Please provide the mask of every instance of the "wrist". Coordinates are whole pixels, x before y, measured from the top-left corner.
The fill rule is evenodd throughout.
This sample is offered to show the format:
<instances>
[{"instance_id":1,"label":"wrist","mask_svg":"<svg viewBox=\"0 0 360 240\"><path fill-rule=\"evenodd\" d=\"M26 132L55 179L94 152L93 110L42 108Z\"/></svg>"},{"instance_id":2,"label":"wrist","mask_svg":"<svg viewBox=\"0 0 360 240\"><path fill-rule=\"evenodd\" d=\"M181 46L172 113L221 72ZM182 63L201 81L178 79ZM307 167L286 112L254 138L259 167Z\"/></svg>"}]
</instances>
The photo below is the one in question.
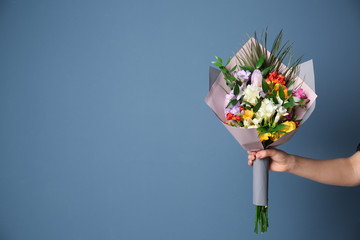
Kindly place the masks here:
<instances>
[{"instance_id":1,"label":"wrist","mask_svg":"<svg viewBox=\"0 0 360 240\"><path fill-rule=\"evenodd\" d=\"M297 161L295 155L292 155L288 154L288 167L287 172L292 173L295 171L296 167L296 163Z\"/></svg>"}]
</instances>

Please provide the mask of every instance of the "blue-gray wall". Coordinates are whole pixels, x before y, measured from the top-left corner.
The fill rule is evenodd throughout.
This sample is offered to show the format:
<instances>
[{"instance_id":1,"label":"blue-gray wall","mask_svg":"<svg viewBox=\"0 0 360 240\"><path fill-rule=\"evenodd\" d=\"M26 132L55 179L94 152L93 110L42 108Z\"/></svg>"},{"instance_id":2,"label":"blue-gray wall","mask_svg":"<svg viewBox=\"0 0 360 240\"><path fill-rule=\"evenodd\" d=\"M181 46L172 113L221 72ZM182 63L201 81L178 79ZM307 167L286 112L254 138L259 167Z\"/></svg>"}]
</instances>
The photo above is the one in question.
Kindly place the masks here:
<instances>
[{"instance_id":1,"label":"blue-gray wall","mask_svg":"<svg viewBox=\"0 0 360 240\"><path fill-rule=\"evenodd\" d=\"M270 173L270 227L268 233L257 237L253 232L254 210L252 203L252 170L247 165L247 154L219 122L204 102L208 86L208 67L216 54L225 58L231 55L254 29L260 31L268 25L273 36L283 27L286 39L294 40L298 55L304 54L306 60L314 58L317 91L318 95L317 108L310 119L292 140L281 148L291 153L323 159L352 155L359 141L360 35L360 5L358 1L162 1L87 1L83 0L41 1L1 0L0 5L0 240L96 240L101 239L148 240L329 239L358 239L360 189L326 186L285 173Z\"/></svg>"}]
</instances>

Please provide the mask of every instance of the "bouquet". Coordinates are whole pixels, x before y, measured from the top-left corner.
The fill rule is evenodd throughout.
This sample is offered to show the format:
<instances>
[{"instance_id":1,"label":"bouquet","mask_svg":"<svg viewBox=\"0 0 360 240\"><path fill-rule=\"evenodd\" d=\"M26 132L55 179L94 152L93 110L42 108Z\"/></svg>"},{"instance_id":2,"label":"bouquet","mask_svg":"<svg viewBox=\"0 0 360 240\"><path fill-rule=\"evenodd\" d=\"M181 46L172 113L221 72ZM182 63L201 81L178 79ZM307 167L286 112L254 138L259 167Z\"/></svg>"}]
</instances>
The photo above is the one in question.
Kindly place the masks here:
<instances>
[{"instance_id":1,"label":"bouquet","mask_svg":"<svg viewBox=\"0 0 360 240\"><path fill-rule=\"evenodd\" d=\"M267 48L267 30L259 39L255 33L234 57L230 57L225 64L220 57L216 57L217 61L212 62L218 69L210 67L210 90L205 100L223 124L246 151L255 151L278 146L288 141L297 131L308 118L314 110L316 95L314 91L314 82L313 65L311 60L300 65L301 57L294 60L293 42L282 44L283 35L282 31L277 35L269 52ZM268 178L269 158L255 160L253 166L253 203L256 207L255 222L255 230L257 234L259 225L261 233L266 232L268 227ZM282 63L286 61L287 67Z\"/></svg>"}]
</instances>

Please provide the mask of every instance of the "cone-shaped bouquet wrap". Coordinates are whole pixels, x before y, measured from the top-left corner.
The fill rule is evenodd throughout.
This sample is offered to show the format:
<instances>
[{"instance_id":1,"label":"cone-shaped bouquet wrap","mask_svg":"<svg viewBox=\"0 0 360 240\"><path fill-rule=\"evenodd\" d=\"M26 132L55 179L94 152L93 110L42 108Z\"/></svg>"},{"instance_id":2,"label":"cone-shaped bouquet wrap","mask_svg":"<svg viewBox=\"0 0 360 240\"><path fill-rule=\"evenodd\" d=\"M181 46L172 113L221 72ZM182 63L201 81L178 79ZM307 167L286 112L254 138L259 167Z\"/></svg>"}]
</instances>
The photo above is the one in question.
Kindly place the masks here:
<instances>
[{"instance_id":1,"label":"cone-shaped bouquet wrap","mask_svg":"<svg viewBox=\"0 0 360 240\"><path fill-rule=\"evenodd\" d=\"M209 92L205 100L220 121L246 151L257 151L267 148L277 147L289 141L311 114L315 107L315 98L316 100L313 65L312 60L300 64L300 58L291 63L290 60L287 68L283 63L286 55L290 53L292 44L281 45L282 32L279 33L270 51L260 44L255 38L251 38L234 57L223 63L223 59L216 57L218 62L213 62L220 70L210 67L209 76ZM266 232L268 225L268 181L269 159L255 159L253 166L253 203L256 207L255 226L255 231L257 234L259 222L261 232ZM286 50L289 45L290 50Z\"/></svg>"}]
</instances>

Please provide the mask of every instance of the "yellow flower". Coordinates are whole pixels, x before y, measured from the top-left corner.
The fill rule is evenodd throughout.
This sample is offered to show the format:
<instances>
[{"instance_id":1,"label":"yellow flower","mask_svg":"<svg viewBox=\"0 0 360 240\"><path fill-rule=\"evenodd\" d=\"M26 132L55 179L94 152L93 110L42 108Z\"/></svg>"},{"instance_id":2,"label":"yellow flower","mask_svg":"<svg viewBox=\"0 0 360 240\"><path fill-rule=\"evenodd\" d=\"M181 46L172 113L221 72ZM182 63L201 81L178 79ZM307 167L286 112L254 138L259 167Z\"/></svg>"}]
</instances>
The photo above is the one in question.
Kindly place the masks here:
<instances>
[{"instance_id":1,"label":"yellow flower","mask_svg":"<svg viewBox=\"0 0 360 240\"><path fill-rule=\"evenodd\" d=\"M242 117L243 117L244 122L245 121L249 119L252 119L254 114L253 109L249 110L245 110L245 112Z\"/></svg>"},{"instance_id":2,"label":"yellow flower","mask_svg":"<svg viewBox=\"0 0 360 240\"><path fill-rule=\"evenodd\" d=\"M261 142L265 141L269 139L270 136L271 138L272 134L270 133L266 133L259 136ZM258 135L260 132L261 131L258 131Z\"/></svg>"},{"instance_id":3,"label":"yellow flower","mask_svg":"<svg viewBox=\"0 0 360 240\"><path fill-rule=\"evenodd\" d=\"M281 123L287 126L283 128L282 127L281 131L284 131L288 133L289 132L294 131L292 130L296 129L296 123L293 121L284 121L286 122Z\"/></svg>"},{"instance_id":4,"label":"yellow flower","mask_svg":"<svg viewBox=\"0 0 360 240\"><path fill-rule=\"evenodd\" d=\"M274 142L278 140L283 134L281 136L281 132L279 135L279 133L276 133L272 134L271 140Z\"/></svg>"},{"instance_id":5,"label":"yellow flower","mask_svg":"<svg viewBox=\"0 0 360 240\"><path fill-rule=\"evenodd\" d=\"M288 133L289 132L294 131L292 130L296 129L296 123L292 121L286 121L281 124L287 125L280 130L283 131L284 131ZM277 133L272 135L271 139L273 142L277 141L280 137L284 135L284 133Z\"/></svg>"}]
</instances>

